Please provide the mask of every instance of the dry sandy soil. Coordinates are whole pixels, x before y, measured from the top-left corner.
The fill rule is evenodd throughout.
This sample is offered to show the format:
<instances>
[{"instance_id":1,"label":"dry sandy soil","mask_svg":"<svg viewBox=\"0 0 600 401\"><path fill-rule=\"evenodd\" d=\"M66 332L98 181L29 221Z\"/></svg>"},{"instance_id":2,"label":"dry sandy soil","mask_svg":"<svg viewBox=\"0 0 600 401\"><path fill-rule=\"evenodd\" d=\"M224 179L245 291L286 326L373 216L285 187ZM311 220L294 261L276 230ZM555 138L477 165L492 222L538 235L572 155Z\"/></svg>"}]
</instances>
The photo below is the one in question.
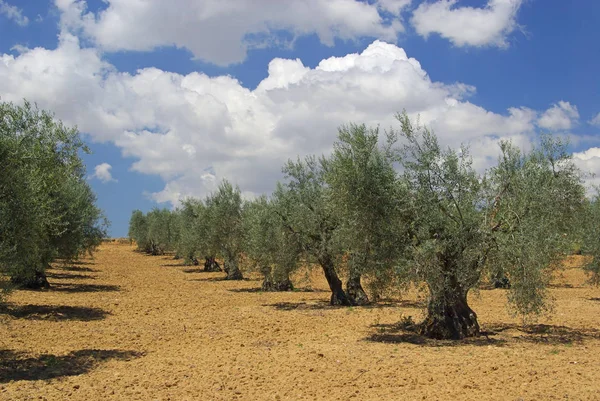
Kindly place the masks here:
<instances>
[{"instance_id":1,"label":"dry sandy soil","mask_svg":"<svg viewBox=\"0 0 600 401\"><path fill-rule=\"evenodd\" d=\"M127 244L104 244L93 260L89 258L71 267L55 267L48 276L54 288L46 291L21 291L11 294L8 305L0 310L0 400L52 399L117 400L349 400L564 400L600 400L600 290L586 285L576 257L571 258L550 292L556 299L555 315L525 329L505 311L505 290L483 290L470 301L487 336L465 342L434 342L397 329L397 323L403 315L420 319L422 307L414 296L365 308L334 308L327 306L326 282L315 274L311 289L285 293L261 293L259 279L236 282L220 281L224 273L205 273L196 268L185 267L168 257L152 257L137 253Z\"/></svg>"}]
</instances>

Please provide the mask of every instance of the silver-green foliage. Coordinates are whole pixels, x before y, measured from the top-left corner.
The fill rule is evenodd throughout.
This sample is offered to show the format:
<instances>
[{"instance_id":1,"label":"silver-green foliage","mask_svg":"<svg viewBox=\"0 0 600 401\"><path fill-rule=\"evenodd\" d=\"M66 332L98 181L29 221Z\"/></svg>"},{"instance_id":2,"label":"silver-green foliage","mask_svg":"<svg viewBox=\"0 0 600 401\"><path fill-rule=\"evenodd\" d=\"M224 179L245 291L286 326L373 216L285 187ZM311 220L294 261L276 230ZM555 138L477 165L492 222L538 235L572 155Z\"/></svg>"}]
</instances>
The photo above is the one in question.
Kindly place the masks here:
<instances>
[{"instance_id":1,"label":"silver-green foliage","mask_svg":"<svg viewBox=\"0 0 600 401\"><path fill-rule=\"evenodd\" d=\"M497 165L482 176L475 171L467 149L442 149L433 133L426 129L413 126L406 115L401 115L402 134L407 142L403 154L404 178L409 186L413 205L413 246L404 263L405 270L427 283L430 293L429 312L439 310L461 298L466 302L466 295L488 272L502 270L509 276L511 284L507 299L515 312L527 316L543 313L549 305L546 289L552 271L573 241L574 222L584 203L584 190L580 172L575 166L566 150L566 143L545 136L537 147L525 154L508 142L501 142L501 156Z\"/></svg>"},{"instance_id":2,"label":"silver-green foliage","mask_svg":"<svg viewBox=\"0 0 600 401\"><path fill-rule=\"evenodd\" d=\"M243 245L242 202L241 193L238 187L233 187L232 184L225 180L219 186L217 190L206 199L206 221L209 225L207 242L208 246L207 248L215 251L214 256L221 256L225 261L224 267L228 273L228 279L241 279L242 275L239 269L239 262Z\"/></svg>"},{"instance_id":3,"label":"silver-green foliage","mask_svg":"<svg viewBox=\"0 0 600 401\"><path fill-rule=\"evenodd\" d=\"M243 211L244 237L244 249L246 254L254 263L264 276L263 289L290 289L290 273L295 270L298 265L301 249L295 235L285 226L278 212L279 205L273 200L269 200L264 195L254 200L245 203Z\"/></svg>"},{"instance_id":4,"label":"silver-green foliage","mask_svg":"<svg viewBox=\"0 0 600 401\"><path fill-rule=\"evenodd\" d=\"M58 258L71 260L86 252L92 252L106 234L107 221L95 204L96 199L85 179L85 168L78 152L88 150L82 141L76 128L66 127L49 112L39 110L26 101L22 107L9 103L0 103L0 267L15 282L28 286L37 286L49 263Z\"/></svg>"},{"instance_id":5,"label":"silver-green foliage","mask_svg":"<svg viewBox=\"0 0 600 401\"><path fill-rule=\"evenodd\" d=\"M348 264L353 274L370 274L373 289L387 285L393 278L392 272L397 259L404 251L408 242L407 217L407 199L406 186L398 179L394 164L397 159L397 153L394 149L398 137L392 131L388 134L383 145L379 145L380 136L378 129L369 129L364 125L350 125L340 128L331 157L324 160L325 172L325 180L328 186L327 199L338 217L340 226L336 233L336 237L343 250L349 257Z\"/></svg>"}]
</instances>

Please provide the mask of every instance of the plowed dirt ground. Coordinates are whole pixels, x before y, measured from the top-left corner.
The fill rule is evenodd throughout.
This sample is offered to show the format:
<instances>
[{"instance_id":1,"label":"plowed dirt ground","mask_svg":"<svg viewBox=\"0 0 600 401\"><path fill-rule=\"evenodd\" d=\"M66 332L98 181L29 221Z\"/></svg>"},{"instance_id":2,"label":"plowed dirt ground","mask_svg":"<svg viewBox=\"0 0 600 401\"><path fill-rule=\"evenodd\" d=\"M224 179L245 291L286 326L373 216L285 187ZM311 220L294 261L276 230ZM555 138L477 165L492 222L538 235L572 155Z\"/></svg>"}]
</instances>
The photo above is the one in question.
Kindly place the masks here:
<instances>
[{"instance_id":1,"label":"plowed dirt ground","mask_svg":"<svg viewBox=\"0 0 600 401\"><path fill-rule=\"evenodd\" d=\"M600 290L587 285L577 257L572 257L550 291L556 300L554 317L543 319L525 329L506 312L505 290L483 290L469 300L487 334L477 339L460 342L432 342L396 328L402 315L421 319L422 304L410 294L394 302L387 302L364 308L332 308L326 304L329 296L324 279L314 273L312 282L300 282L300 292L262 293L259 278L236 282L221 281L223 273L203 273L198 268L182 266L170 257L149 257L136 252L127 244L109 243L102 246L96 256L70 267L58 266L49 272L50 291L15 291L0 312L0 400L46 399L51 400L350 400L600 400ZM313 291L303 290L309 284Z\"/></svg>"}]
</instances>

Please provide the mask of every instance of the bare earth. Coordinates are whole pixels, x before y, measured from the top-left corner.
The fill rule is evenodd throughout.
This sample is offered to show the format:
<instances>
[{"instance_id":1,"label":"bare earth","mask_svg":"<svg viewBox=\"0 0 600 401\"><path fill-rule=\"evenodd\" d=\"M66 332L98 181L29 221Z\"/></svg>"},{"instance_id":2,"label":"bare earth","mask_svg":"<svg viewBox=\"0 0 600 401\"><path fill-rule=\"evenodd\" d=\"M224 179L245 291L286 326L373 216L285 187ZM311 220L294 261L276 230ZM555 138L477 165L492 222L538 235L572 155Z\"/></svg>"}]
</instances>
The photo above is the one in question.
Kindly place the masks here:
<instances>
[{"instance_id":1,"label":"bare earth","mask_svg":"<svg viewBox=\"0 0 600 401\"><path fill-rule=\"evenodd\" d=\"M483 290L470 301L487 336L464 342L430 342L396 327L402 315L420 319L422 308L415 296L366 308L334 308L327 306L328 293L325 281L314 273L312 283L301 282L301 289L310 283L313 290L284 293L263 293L256 290L260 285L258 278L239 282L219 281L224 273L205 273L196 268L181 266L169 257L151 257L137 253L127 244L104 244L93 260L88 259L72 267L57 267L48 274L53 288L45 292L21 291L11 294L9 305L0 310L0 400L48 399L117 400L351 400L600 400L600 290L587 285L577 257L572 257L551 291L556 300L554 315L524 330L506 311L504 290Z\"/></svg>"}]
</instances>

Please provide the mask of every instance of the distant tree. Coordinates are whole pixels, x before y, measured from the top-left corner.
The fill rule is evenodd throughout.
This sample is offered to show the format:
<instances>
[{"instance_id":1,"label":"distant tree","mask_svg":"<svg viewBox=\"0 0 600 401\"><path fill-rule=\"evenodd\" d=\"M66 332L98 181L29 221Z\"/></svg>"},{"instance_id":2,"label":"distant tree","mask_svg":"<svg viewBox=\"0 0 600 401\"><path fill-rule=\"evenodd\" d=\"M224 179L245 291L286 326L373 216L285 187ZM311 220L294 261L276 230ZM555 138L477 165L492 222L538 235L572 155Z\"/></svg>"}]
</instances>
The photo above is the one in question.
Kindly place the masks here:
<instances>
[{"instance_id":1,"label":"distant tree","mask_svg":"<svg viewBox=\"0 0 600 401\"><path fill-rule=\"evenodd\" d=\"M432 338L455 339L479 335L477 316L467 303L468 292L477 285L486 271L504 270L510 279L511 287L506 294L515 312L526 316L542 313L548 305L546 287L552 271L570 244L574 218L581 209L584 193L580 174L568 156L564 143L545 137L538 148L524 155L507 141L502 143L499 164L482 177L473 168L467 149L463 147L458 151L441 148L435 135L426 129L413 126L405 114L398 116L406 143L403 149L404 180L410 188L413 211L413 244L406 256L404 266L406 276L412 275L416 281L425 281L429 290L429 299L425 321L420 326L421 333Z\"/></svg>"},{"instance_id":2,"label":"distant tree","mask_svg":"<svg viewBox=\"0 0 600 401\"><path fill-rule=\"evenodd\" d=\"M276 212L277 205L263 196L245 204L243 217L244 227L244 250L249 259L257 266L264 277L262 291L286 291L294 289L290 278L290 273L297 268L301 252L300 245L295 236L284 227L280 217Z\"/></svg>"},{"instance_id":3,"label":"distant tree","mask_svg":"<svg viewBox=\"0 0 600 401\"><path fill-rule=\"evenodd\" d=\"M153 251L149 240L148 233L148 221L146 217L142 211L138 210L134 210L132 213L129 224L128 237L136 243L138 250L149 253Z\"/></svg>"},{"instance_id":4,"label":"distant tree","mask_svg":"<svg viewBox=\"0 0 600 401\"><path fill-rule=\"evenodd\" d=\"M240 189L236 187L235 188L227 181L223 181L219 186L216 192L210 195L205 202L207 209L205 216L205 220L208 225L207 236L208 236L206 249L216 252L209 255L216 256L217 253L224 258L224 269L227 274L226 280L240 280L244 278L239 268L239 262L243 246L242 201Z\"/></svg>"},{"instance_id":5,"label":"distant tree","mask_svg":"<svg viewBox=\"0 0 600 401\"><path fill-rule=\"evenodd\" d=\"M290 161L282 168L288 182L278 185L273 197L277 205L277 212L281 219L282 223L296 238L304 253L309 259L317 262L322 268L331 291L330 304L335 305L354 305L353 299L349 298L343 289L335 264L339 260L340 250L334 239L335 233L340 224L327 199L323 167L314 157L309 157L304 160Z\"/></svg>"},{"instance_id":6,"label":"distant tree","mask_svg":"<svg viewBox=\"0 0 600 401\"><path fill-rule=\"evenodd\" d=\"M148 222L148 240L150 241L151 251L152 255L161 255L167 252L175 250L179 232L179 228L177 224L177 218L176 213L167 209L161 209L155 208L147 213L146 217Z\"/></svg>"},{"instance_id":7,"label":"distant tree","mask_svg":"<svg viewBox=\"0 0 600 401\"><path fill-rule=\"evenodd\" d=\"M581 213L581 218L579 222L580 231L581 253L589 257L589 261L584 267L590 278L590 282L594 285L600 285L600 193L597 191L593 198L586 202L585 213Z\"/></svg>"},{"instance_id":8,"label":"distant tree","mask_svg":"<svg viewBox=\"0 0 600 401\"><path fill-rule=\"evenodd\" d=\"M379 129L367 129L365 125L351 125L340 128L331 158L324 159L325 173L325 180L328 185L328 199L341 224L336 232L343 250L348 254L348 280L346 284L346 294L353 303L360 305L368 303L368 298L361 284L361 275L370 273L372 284L390 285L391 274L398 258L408 244L407 223L403 215L406 203L407 192L399 182L393 164L396 159L396 153L393 148L397 137L393 132L388 135L384 146L378 146L379 136Z\"/></svg>"},{"instance_id":9,"label":"distant tree","mask_svg":"<svg viewBox=\"0 0 600 401\"><path fill-rule=\"evenodd\" d=\"M107 222L95 204L96 199L85 179L85 167L79 155L79 151L90 152L82 141L76 128L67 128L49 112L41 111L26 101L23 106L0 102L0 269L9 276L13 283L21 287L37 288L49 286L44 270L57 258L72 260L87 252L92 252L106 234Z\"/></svg>"}]
</instances>

